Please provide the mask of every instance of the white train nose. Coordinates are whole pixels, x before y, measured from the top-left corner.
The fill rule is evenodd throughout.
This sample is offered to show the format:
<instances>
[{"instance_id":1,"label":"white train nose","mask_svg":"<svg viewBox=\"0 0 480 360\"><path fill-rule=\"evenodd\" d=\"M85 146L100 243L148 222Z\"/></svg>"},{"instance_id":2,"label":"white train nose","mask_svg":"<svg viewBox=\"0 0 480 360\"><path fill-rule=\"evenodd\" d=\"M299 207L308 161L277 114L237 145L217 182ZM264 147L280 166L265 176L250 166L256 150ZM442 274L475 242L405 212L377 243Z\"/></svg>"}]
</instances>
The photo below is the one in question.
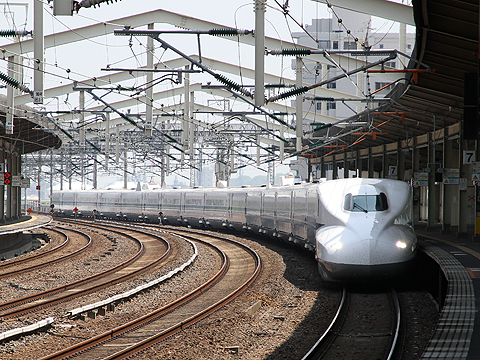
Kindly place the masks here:
<instances>
[{"instance_id":1,"label":"white train nose","mask_svg":"<svg viewBox=\"0 0 480 360\"><path fill-rule=\"evenodd\" d=\"M363 234L356 233L345 227L337 226L317 231L317 246L316 253L319 263L320 272L326 279L339 279L346 278L383 276L401 272L404 264L414 259L416 246L416 239L412 229L408 226L400 225L393 225L374 237L359 237Z\"/></svg>"}]
</instances>

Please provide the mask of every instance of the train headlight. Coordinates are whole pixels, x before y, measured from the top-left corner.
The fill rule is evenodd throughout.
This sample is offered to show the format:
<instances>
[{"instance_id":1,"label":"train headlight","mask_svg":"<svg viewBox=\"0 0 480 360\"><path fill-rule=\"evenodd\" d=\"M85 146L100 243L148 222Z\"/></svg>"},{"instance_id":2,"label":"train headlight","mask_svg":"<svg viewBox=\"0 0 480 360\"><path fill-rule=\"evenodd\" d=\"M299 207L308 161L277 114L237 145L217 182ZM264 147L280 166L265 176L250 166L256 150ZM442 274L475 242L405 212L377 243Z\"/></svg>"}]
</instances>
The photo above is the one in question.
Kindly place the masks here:
<instances>
[{"instance_id":1,"label":"train headlight","mask_svg":"<svg viewBox=\"0 0 480 360\"><path fill-rule=\"evenodd\" d=\"M401 241L397 241L396 246L398 247L396 248L404 249L408 246L407 245L405 242Z\"/></svg>"}]
</instances>

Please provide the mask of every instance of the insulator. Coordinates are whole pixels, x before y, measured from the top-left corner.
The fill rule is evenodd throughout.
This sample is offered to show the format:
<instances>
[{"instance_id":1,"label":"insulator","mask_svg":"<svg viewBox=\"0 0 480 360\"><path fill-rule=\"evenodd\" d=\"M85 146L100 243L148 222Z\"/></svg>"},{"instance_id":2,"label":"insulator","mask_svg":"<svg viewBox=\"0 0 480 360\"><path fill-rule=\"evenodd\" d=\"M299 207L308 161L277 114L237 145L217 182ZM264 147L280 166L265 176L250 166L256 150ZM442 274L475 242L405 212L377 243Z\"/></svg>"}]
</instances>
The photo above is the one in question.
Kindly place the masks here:
<instances>
[{"instance_id":1,"label":"insulator","mask_svg":"<svg viewBox=\"0 0 480 360\"><path fill-rule=\"evenodd\" d=\"M113 0L82 0L78 2L77 2L75 7L77 11L82 7L87 8L92 6L96 7L96 5L100 6L100 3L104 3L105 1L108 5L110 2L113 3ZM117 0L114 1L117 2Z\"/></svg>"},{"instance_id":2,"label":"insulator","mask_svg":"<svg viewBox=\"0 0 480 360\"><path fill-rule=\"evenodd\" d=\"M13 87L20 89L20 90L30 94L31 95L33 95L33 91L32 91L27 87L8 75L1 72L0 73L0 80L4 81L4 82Z\"/></svg>"},{"instance_id":3,"label":"insulator","mask_svg":"<svg viewBox=\"0 0 480 360\"><path fill-rule=\"evenodd\" d=\"M311 55L311 50L305 49L283 49L280 51L276 52L272 52L273 55L278 55L297 56L302 56Z\"/></svg>"},{"instance_id":4,"label":"insulator","mask_svg":"<svg viewBox=\"0 0 480 360\"><path fill-rule=\"evenodd\" d=\"M252 97L252 94L247 90L242 87L238 84L231 80L220 74L215 74L215 78L222 83L228 87L237 91L247 96Z\"/></svg>"},{"instance_id":5,"label":"insulator","mask_svg":"<svg viewBox=\"0 0 480 360\"><path fill-rule=\"evenodd\" d=\"M0 36L3 37L23 36L31 35L32 33L31 31L27 31L23 30L19 31L15 30L0 30Z\"/></svg>"},{"instance_id":6,"label":"insulator","mask_svg":"<svg viewBox=\"0 0 480 360\"><path fill-rule=\"evenodd\" d=\"M227 36L244 35L253 33L253 31L249 30L229 29L212 29L208 31L209 35L218 36Z\"/></svg>"},{"instance_id":7,"label":"insulator","mask_svg":"<svg viewBox=\"0 0 480 360\"><path fill-rule=\"evenodd\" d=\"M305 86L306 87L298 87L286 92L273 97L270 101L276 101L301 94L306 92L310 89L309 88Z\"/></svg>"}]
</instances>

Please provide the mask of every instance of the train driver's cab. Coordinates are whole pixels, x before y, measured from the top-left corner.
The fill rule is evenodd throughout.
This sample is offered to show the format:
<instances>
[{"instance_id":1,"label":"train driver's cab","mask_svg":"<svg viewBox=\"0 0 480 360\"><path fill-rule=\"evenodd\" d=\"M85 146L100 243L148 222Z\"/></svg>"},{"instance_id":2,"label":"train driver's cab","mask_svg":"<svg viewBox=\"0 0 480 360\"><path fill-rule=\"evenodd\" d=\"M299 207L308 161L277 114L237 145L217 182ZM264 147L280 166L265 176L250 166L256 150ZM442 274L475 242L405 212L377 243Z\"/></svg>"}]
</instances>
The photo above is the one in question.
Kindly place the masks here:
<instances>
[{"instance_id":1,"label":"train driver's cab","mask_svg":"<svg viewBox=\"0 0 480 360\"><path fill-rule=\"evenodd\" d=\"M376 188L372 186L361 185L361 186L350 189L348 193L345 195L344 204L344 210L354 212L362 212L367 213L371 211L377 212L378 211L384 211L388 210L388 203L386 194L382 192L378 193Z\"/></svg>"}]
</instances>

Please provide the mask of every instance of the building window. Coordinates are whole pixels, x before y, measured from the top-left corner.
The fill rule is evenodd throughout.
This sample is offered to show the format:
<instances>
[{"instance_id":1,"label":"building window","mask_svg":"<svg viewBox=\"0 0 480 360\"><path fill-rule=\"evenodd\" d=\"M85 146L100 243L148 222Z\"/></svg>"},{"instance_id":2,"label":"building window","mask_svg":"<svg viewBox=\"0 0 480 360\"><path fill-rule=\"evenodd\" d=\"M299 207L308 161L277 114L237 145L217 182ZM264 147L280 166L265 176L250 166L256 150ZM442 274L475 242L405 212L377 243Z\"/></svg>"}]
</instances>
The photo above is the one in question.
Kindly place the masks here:
<instances>
[{"instance_id":1,"label":"building window","mask_svg":"<svg viewBox=\"0 0 480 360\"><path fill-rule=\"evenodd\" d=\"M316 103L316 109L317 111L321 111L322 107L322 102L318 101Z\"/></svg>"},{"instance_id":2,"label":"building window","mask_svg":"<svg viewBox=\"0 0 480 360\"><path fill-rule=\"evenodd\" d=\"M327 89L336 89L336 82L330 82L332 83L327 83Z\"/></svg>"},{"instance_id":3,"label":"building window","mask_svg":"<svg viewBox=\"0 0 480 360\"><path fill-rule=\"evenodd\" d=\"M331 110L336 109L336 103L334 102L328 102L327 105L327 110Z\"/></svg>"},{"instance_id":4,"label":"building window","mask_svg":"<svg viewBox=\"0 0 480 360\"><path fill-rule=\"evenodd\" d=\"M330 43L330 41L328 40L317 40L318 48L327 49L329 49Z\"/></svg>"},{"instance_id":5,"label":"building window","mask_svg":"<svg viewBox=\"0 0 480 360\"><path fill-rule=\"evenodd\" d=\"M345 42L344 43L344 50L356 50L357 48L356 42L354 41L347 41Z\"/></svg>"},{"instance_id":6,"label":"building window","mask_svg":"<svg viewBox=\"0 0 480 360\"><path fill-rule=\"evenodd\" d=\"M381 49L385 48L384 47L384 44L380 44L379 47Z\"/></svg>"},{"instance_id":7,"label":"building window","mask_svg":"<svg viewBox=\"0 0 480 360\"><path fill-rule=\"evenodd\" d=\"M394 61L389 61L391 62L386 62L385 65L386 66L394 68L396 67L396 62Z\"/></svg>"},{"instance_id":8,"label":"building window","mask_svg":"<svg viewBox=\"0 0 480 360\"><path fill-rule=\"evenodd\" d=\"M338 50L339 46L338 41L333 41L332 44L332 48Z\"/></svg>"}]
</instances>

